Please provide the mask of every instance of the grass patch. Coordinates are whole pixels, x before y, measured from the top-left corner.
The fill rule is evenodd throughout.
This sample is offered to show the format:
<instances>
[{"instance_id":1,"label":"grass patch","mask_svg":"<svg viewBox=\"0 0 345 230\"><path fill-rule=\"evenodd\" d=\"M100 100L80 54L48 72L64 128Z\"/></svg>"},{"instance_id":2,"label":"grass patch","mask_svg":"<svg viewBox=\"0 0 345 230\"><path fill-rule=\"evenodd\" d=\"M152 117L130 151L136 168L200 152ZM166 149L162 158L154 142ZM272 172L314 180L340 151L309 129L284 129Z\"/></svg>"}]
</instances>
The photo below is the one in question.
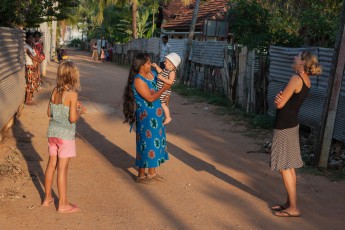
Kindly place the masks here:
<instances>
[{"instance_id":1,"label":"grass patch","mask_svg":"<svg viewBox=\"0 0 345 230\"><path fill-rule=\"evenodd\" d=\"M229 101L225 95L211 94L195 88L189 88L188 86L181 84L176 84L172 86L172 90L180 95L185 97L193 102L205 102L209 104L219 106L219 108L214 112L219 115L230 115L234 116L233 121L237 121L241 123L245 123L246 127L254 129L260 128L261 129L272 129L273 127L274 118L268 115L262 114L246 113L241 107L241 106L237 104L233 104Z\"/></svg>"},{"instance_id":2,"label":"grass patch","mask_svg":"<svg viewBox=\"0 0 345 230\"><path fill-rule=\"evenodd\" d=\"M172 86L172 90L180 95L185 97L193 102L206 102L209 104L221 106L225 106L229 104L229 103L225 96L223 95L210 94L195 88L190 88L182 84L176 84Z\"/></svg>"},{"instance_id":3,"label":"grass patch","mask_svg":"<svg viewBox=\"0 0 345 230\"><path fill-rule=\"evenodd\" d=\"M345 180L345 168L339 169L328 169L318 168L310 166L306 166L299 169L298 168L298 172L308 174L319 176L323 176L333 182L341 181Z\"/></svg>"}]
</instances>

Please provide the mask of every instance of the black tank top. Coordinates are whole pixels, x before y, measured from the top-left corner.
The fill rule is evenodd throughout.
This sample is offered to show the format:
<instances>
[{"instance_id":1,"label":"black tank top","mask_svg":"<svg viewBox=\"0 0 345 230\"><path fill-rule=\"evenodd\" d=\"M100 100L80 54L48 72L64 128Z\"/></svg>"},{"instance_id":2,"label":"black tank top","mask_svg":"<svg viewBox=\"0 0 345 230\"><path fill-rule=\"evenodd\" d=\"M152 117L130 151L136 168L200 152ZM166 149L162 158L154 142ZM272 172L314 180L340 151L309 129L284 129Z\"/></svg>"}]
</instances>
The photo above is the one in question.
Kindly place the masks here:
<instances>
[{"instance_id":1,"label":"black tank top","mask_svg":"<svg viewBox=\"0 0 345 230\"><path fill-rule=\"evenodd\" d=\"M285 129L294 127L298 125L298 112L308 93L309 89L305 83L302 77L299 74L299 76L302 80L303 83L301 91L298 93L294 93L291 97L287 102L283 108L279 109L277 109L276 116L275 125L275 129Z\"/></svg>"}]
</instances>

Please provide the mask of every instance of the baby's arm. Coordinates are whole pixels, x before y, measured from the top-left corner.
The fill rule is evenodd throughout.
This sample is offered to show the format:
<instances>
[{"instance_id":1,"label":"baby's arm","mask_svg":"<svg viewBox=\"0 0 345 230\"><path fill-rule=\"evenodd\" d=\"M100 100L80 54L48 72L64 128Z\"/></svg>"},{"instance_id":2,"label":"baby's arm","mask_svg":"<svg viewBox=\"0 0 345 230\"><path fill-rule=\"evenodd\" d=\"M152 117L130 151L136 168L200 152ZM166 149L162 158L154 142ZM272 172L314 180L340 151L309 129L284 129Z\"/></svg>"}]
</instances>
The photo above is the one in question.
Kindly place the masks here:
<instances>
[{"instance_id":1,"label":"baby's arm","mask_svg":"<svg viewBox=\"0 0 345 230\"><path fill-rule=\"evenodd\" d=\"M171 71L169 74L168 79L163 77L164 76L158 75L158 78L165 83L171 85L174 83L175 78L176 74L175 71Z\"/></svg>"},{"instance_id":2,"label":"baby's arm","mask_svg":"<svg viewBox=\"0 0 345 230\"><path fill-rule=\"evenodd\" d=\"M156 69L158 74L159 74L163 71L162 70L156 63L153 63L150 65Z\"/></svg>"}]
</instances>

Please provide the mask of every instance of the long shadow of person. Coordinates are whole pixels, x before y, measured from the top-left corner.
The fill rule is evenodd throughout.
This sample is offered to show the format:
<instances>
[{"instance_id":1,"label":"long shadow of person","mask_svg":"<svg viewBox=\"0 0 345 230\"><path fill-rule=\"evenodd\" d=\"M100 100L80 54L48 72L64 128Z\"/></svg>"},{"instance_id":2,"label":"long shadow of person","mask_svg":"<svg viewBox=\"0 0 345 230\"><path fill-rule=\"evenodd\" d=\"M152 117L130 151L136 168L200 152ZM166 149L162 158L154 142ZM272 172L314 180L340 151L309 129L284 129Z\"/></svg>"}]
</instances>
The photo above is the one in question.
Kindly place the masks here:
<instances>
[{"instance_id":1,"label":"long shadow of person","mask_svg":"<svg viewBox=\"0 0 345 230\"><path fill-rule=\"evenodd\" d=\"M81 117L78 121L77 130L77 137L81 138L85 142L92 146L100 152L113 166L121 169L132 177L134 181L136 176L128 169L134 167L135 158L122 149L115 145L110 141L106 139L106 137L94 129Z\"/></svg>"},{"instance_id":2,"label":"long shadow of person","mask_svg":"<svg viewBox=\"0 0 345 230\"><path fill-rule=\"evenodd\" d=\"M212 175L229 184L240 189L245 192L250 194L264 201L267 201L268 199L258 192L232 177L223 172L219 170L213 165L201 159L200 159L185 151L170 142L168 142L168 146L169 154L170 154L174 156L197 171L203 171L207 172Z\"/></svg>"},{"instance_id":3,"label":"long shadow of person","mask_svg":"<svg viewBox=\"0 0 345 230\"><path fill-rule=\"evenodd\" d=\"M110 141L106 139L106 137L94 129L81 117L78 121L77 128L77 137L81 138L83 141L97 149L99 153L103 155L113 166L118 168L122 170L135 180L137 176L132 173L129 169L134 167L135 158L122 149L117 146ZM173 225L175 229L188 229L187 225L184 223L174 215L168 206L161 202L147 190L145 189L140 191L141 197L147 199L151 204L155 206L159 209L161 214L165 215L167 220Z\"/></svg>"},{"instance_id":4,"label":"long shadow of person","mask_svg":"<svg viewBox=\"0 0 345 230\"><path fill-rule=\"evenodd\" d=\"M26 162L28 169L30 177L40 196L42 203L45 195L44 186L44 171L42 167L39 162L43 160L32 144L32 139L34 135L30 132L26 131L19 120L16 120L15 124L12 128L14 137L16 138L17 148L21 153ZM57 194L52 191L52 196L57 198Z\"/></svg>"}]
</instances>

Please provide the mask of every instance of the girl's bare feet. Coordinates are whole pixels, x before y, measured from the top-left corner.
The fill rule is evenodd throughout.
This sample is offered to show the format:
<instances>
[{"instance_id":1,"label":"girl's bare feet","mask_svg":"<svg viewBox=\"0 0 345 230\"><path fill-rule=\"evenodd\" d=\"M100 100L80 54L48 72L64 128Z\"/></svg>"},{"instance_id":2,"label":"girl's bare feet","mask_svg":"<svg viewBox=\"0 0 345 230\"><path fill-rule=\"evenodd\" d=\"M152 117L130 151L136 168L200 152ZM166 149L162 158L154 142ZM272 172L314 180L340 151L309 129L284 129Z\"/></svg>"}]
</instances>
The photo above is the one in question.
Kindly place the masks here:
<instances>
[{"instance_id":1,"label":"girl's bare feet","mask_svg":"<svg viewBox=\"0 0 345 230\"><path fill-rule=\"evenodd\" d=\"M57 212L60 213L70 213L79 212L81 210L77 205L71 204L67 204L69 205L59 205Z\"/></svg>"},{"instance_id":2,"label":"girl's bare feet","mask_svg":"<svg viewBox=\"0 0 345 230\"><path fill-rule=\"evenodd\" d=\"M52 205L53 203L54 205L54 198L52 197L48 198L50 199L45 199L41 205L43 207L48 207Z\"/></svg>"}]
</instances>

